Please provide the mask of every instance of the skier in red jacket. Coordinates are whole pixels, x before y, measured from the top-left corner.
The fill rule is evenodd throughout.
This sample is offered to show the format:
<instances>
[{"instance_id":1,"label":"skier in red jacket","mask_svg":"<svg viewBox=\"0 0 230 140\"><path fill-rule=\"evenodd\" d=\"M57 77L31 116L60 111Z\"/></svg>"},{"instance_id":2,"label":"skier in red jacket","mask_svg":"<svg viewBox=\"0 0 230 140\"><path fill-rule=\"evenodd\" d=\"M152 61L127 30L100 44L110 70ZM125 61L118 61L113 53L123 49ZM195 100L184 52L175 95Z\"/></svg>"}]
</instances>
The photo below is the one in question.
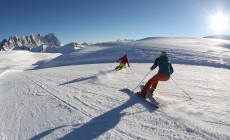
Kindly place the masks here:
<instances>
[{"instance_id":1,"label":"skier in red jacket","mask_svg":"<svg viewBox=\"0 0 230 140\"><path fill-rule=\"evenodd\" d=\"M127 62L128 67L130 67L129 62L129 60L127 54L123 56L116 61L116 62L120 62L120 64L114 69L116 70L120 70L124 68L125 68Z\"/></svg>"}]
</instances>

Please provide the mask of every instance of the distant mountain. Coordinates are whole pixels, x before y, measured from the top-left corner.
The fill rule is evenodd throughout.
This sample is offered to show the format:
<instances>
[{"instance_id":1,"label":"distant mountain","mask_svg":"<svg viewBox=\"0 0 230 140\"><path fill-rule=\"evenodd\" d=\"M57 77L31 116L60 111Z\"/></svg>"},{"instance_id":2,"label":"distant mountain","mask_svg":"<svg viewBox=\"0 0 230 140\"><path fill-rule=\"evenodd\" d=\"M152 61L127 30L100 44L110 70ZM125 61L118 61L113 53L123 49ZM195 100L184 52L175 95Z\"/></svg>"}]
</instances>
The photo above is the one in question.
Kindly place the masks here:
<instances>
[{"instance_id":1,"label":"distant mountain","mask_svg":"<svg viewBox=\"0 0 230 140\"><path fill-rule=\"evenodd\" d=\"M52 33L47 34L49 35L42 36L41 34L35 35L32 34L32 35L24 37L25 36L18 38L20 37L14 36L10 37L8 41L5 39L1 42L0 43L0 50L31 50L29 49L43 46L42 49L45 45L45 47L60 47L61 44L57 37Z\"/></svg>"},{"instance_id":2,"label":"distant mountain","mask_svg":"<svg viewBox=\"0 0 230 140\"><path fill-rule=\"evenodd\" d=\"M46 48L46 52L51 53L60 53L64 54L73 52L73 51L86 47L84 46L88 46L87 45L85 42L83 46L83 44L80 44L76 42L72 42L70 43L65 45L57 48L55 47L56 48L52 47Z\"/></svg>"},{"instance_id":3,"label":"distant mountain","mask_svg":"<svg viewBox=\"0 0 230 140\"><path fill-rule=\"evenodd\" d=\"M230 40L230 35L216 35L212 36L206 36L202 38L212 38L219 39Z\"/></svg>"}]
</instances>

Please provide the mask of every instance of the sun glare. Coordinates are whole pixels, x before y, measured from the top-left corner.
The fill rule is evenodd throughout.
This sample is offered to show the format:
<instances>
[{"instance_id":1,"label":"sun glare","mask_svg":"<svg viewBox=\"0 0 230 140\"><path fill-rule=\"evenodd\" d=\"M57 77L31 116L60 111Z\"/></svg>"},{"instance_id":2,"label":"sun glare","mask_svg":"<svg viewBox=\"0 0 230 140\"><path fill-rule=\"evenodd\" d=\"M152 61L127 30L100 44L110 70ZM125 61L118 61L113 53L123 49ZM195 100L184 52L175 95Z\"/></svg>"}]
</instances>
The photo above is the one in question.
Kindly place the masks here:
<instances>
[{"instance_id":1,"label":"sun glare","mask_svg":"<svg viewBox=\"0 0 230 140\"><path fill-rule=\"evenodd\" d=\"M211 16L210 21L210 28L215 31L217 32L215 33L220 33L227 29L228 27L228 17L221 13L219 13L213 16Z\"/></svg>"}]
</instances>

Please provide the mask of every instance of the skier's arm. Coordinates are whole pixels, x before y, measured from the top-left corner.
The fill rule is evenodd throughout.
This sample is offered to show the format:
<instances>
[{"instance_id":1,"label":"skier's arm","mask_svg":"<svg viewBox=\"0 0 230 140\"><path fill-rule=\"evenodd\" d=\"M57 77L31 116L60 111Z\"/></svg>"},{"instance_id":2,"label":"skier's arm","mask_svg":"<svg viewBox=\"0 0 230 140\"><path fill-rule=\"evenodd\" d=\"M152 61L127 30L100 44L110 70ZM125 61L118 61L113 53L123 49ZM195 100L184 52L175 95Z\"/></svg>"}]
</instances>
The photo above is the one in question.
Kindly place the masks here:
<instances>
[{"instance_id":1,"label":"skier's arm","mask_svg":"<svg viewBox=\"0 0 230 140\"><path fill-rule=\"evenodd\" d=\"M129 59L127 57L127 61L128 67L130 67L129 63Z\"/></svg>"},{"instance_id":2,"label":"skier's arm","mask_svg":"<svg viewBox=\"0 0 230 140\"><path fill-rule=\"evenodd\" d=\"M174 70L171 64L170 65L170 69L171 75L174 71Z\"/></svg>"},{"instance_id":3,"label":"skier's arm","mask_svg":"<svg viewBox=\"0 0 230 140\"><path fill-rule=\"evenodd\" d=\"M159 64L159 58L157 58L154 63L152 67L151 66L150 70L154 70Z\"/></svg>"},{"instance_id":4,"label":"skier's arm","mask_svg":"<svg viewBox=\"0 0 230 140\"><path fill-rule=\"evenodd\" d=\"M122 58L123 57L119 58L116 62L119 62Z\"/></svg>"}]
</instances>

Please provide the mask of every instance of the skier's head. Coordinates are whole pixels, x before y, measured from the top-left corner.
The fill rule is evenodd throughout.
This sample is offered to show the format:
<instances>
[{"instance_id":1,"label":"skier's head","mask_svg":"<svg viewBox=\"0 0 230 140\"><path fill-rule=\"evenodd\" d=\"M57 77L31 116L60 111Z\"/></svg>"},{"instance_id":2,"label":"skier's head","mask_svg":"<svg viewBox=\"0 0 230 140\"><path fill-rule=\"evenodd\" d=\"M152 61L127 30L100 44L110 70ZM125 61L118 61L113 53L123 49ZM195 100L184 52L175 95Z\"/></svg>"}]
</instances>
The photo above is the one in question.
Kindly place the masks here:
<instances>
[{"instance_id":1,"label":"skier's head","mask_svg":"<svg viewBox=\"0 0 230 140\"><path fill-rule=\"evenodd\" d=\"M163 51L160 53L160 56L166 56L167 57L168 56L167 52Z\"/></svg>"}]
</instances>

